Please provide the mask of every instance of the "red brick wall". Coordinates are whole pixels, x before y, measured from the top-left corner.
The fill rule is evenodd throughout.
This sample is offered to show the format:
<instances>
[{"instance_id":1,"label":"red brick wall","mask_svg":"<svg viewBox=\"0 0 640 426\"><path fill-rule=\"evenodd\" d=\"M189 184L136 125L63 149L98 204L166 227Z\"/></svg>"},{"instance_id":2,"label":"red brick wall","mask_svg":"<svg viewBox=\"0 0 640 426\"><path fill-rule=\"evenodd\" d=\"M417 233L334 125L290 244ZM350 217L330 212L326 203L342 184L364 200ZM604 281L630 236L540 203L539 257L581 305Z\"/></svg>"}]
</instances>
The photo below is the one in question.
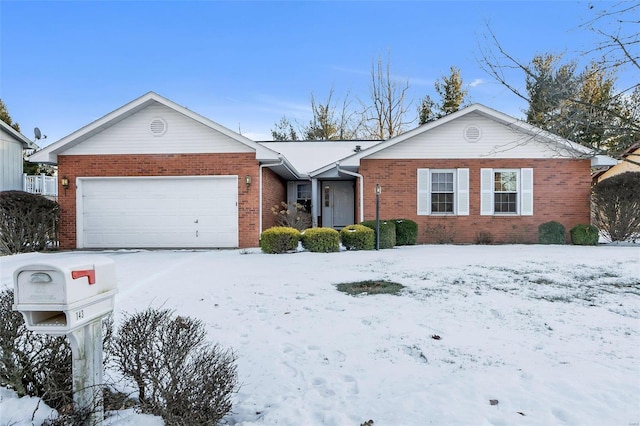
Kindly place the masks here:
<instances>
[{"instance_id":1,"label":"red brick wall","mask_svg":"<svg viewBox=\"0 0 640 426\"><path fill-rule=\"evenodd\" d=\"M280 177L269 168L265 167L263 170L263 210L262 214L263 224L262 231L277 225L276 220L276 216L272 213L271 208L276 205L280 205L282 201L287 201L286 184Z\"/></svg>"},{"instance_id":2,"label":"red brick wall","mask_svg":"<svg viewBox=\"0 0 640 426\"><path fill-rule=\"evenodd\" d=\"M70 185L68 189L59 188L59 202L61 207L60 244L61 249L76 249L76 198L75 181L77 177L142 176L190 176L213 175L238 175L239 247L254 247L258 245L259 237L259 166L254 153L224 153L222 154L175 154L139 155L92 155L58 156L58 175L69 179ZM252 184L248 189L245 182L245 175L252 176Z\"/></svg>"},{"instance_id":3,"label":"red brick wall","mask_svg":"<svg viewBox=\"0 0 640 426\"><path fill-rule=\"evenodd\" d=\"M537 243L538 226L542 223L554 220L563 224L568 232L575 224L590 223L590 161L575 159L545 159L421 160L366 160L361 161L360 173L364 176L365 208L365 220L375 219L375 184L380 183L382 187L380 214L382 219L404 218L416 221L418 225L418 243L433 243L442 238L452 238L454 243L473 243L479 230L491 232L495 242L508 243ZM533 168L534 184L534 216L480 216L480 168ZM469 216L417 216L417 168L469 168Z\"/></svg>"}]
</instances>

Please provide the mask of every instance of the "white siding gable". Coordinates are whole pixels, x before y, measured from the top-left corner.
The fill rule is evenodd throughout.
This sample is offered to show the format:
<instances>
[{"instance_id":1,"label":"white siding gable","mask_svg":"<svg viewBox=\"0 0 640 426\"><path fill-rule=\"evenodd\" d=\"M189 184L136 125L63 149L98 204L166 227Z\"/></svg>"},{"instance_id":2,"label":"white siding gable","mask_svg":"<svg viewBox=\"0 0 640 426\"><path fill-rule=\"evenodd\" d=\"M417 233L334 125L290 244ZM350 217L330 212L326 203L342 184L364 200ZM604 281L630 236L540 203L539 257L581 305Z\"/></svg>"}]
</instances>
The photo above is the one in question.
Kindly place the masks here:
<instances>
[{"instance_id":1,"label":"white siding gable","mask_svg":"<svg viewBox=\"0 0 640 426\"><path fill-rule=\"evenodd\" d=\"M477 112L473 112L441 125L365 157L369 159L459 159L490 158L550 158L562 156L566 156L566 152L561 152L547 142L536 141L536 137L511 128L507 125L495 121ZM465 138L465 131L473 127L478 128L480 132L480 138L472 143Z\"/></svg>"},{"instance_id":2,"label":"white siding gable","mask_svg":"<svg viewBox=\"0 0 640 426\"><path fill-rule=\"evenodd\" d=\"M129 154L158 154L181 153L231 153L254 152L252 148L163 105L157 104L147 107L107 128L103 131L62 152L65 155ZM166 131L160 136L154 135L151 130L152 120L161 118L166 124Z\"/></svg>"}]
</instances>

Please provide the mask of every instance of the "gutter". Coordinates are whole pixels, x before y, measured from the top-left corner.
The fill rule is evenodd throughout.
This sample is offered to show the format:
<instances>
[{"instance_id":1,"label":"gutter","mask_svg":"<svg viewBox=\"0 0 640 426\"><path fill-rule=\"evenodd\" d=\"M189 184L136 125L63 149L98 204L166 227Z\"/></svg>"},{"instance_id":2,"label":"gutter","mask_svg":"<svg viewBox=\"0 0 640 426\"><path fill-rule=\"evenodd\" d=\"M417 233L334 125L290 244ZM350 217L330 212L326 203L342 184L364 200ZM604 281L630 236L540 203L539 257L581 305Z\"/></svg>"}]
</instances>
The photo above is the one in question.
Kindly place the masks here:
<instances>
[{"instance_id":1,"label":"gutter","mask_svg":"<svg viewBox=\"0 0 640 426\"><path fill-rule=\"evenodd\" d=\"M339 162L336 162L335 164L337 172L349 175L355 177L359 178L359 183L360 189L359 193L360 213L360 222L364 221L364 176L358 173L345 170L340 168Z\"/></svg>"}]
</instances>

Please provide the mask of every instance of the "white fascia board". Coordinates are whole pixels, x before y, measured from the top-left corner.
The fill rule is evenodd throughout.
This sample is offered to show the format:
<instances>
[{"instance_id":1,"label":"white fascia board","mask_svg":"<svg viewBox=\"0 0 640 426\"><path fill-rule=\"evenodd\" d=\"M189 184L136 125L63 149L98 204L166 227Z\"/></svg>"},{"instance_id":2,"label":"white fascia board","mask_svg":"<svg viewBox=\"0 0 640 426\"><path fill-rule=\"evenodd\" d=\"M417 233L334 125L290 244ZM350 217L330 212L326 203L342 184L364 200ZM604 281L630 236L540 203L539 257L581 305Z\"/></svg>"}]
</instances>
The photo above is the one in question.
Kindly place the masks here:
<instances>
[{"instance_id":1,"label":"white fascia board","mask_svg":"<svg viewBox=\"0 0 640 426\"><path fill-rule=\"evenodd\" d=\"M11 136L17 141L23 145L23 149L37 149L38 146L21 133L16 130L12 127L0 119L0 126Z\"/></svg>"}]
</instances>

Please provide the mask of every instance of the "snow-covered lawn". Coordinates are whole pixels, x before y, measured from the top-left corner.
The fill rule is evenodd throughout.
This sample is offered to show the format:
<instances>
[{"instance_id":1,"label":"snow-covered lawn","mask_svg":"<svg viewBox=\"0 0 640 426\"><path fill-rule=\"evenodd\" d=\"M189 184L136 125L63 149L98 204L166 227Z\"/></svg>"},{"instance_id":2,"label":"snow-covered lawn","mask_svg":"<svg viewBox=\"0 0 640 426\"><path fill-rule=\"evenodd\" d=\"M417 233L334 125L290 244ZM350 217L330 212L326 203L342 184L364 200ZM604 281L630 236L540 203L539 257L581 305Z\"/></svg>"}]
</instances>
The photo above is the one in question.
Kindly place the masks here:
<instances>
[{"instance_id":1,"label":"snow-covered lawn","mask_svg":"<svg viewBox=\"0 0 640 426\"><path fill-rule=\"evenodd\" d=\"M123 313L163 306L206 321L210 339L235 350L241 387L227 422L232 425L357 425L372 418L377 426L444 424L505 425L579 424L596 425L638 425L640 421L640 248L636 247L599 246L595 247L526 245L480 246L427 245L376 251L318 254L306 252L282 255L264 255L257 250L203 251L123 251L99 252L115 261L119 278L119 293L116 299L116 325ZM336 290L336 283L385 278L407 286L401 295L349 296ZM3 391L0 424L30 417L32 409L19 410L20 402ZM0 257L1 285L12 285L12 270L42 255ZM127 412L109 417L107 425L162 424L156 419Z\"/></svg>"}]
</instances>

